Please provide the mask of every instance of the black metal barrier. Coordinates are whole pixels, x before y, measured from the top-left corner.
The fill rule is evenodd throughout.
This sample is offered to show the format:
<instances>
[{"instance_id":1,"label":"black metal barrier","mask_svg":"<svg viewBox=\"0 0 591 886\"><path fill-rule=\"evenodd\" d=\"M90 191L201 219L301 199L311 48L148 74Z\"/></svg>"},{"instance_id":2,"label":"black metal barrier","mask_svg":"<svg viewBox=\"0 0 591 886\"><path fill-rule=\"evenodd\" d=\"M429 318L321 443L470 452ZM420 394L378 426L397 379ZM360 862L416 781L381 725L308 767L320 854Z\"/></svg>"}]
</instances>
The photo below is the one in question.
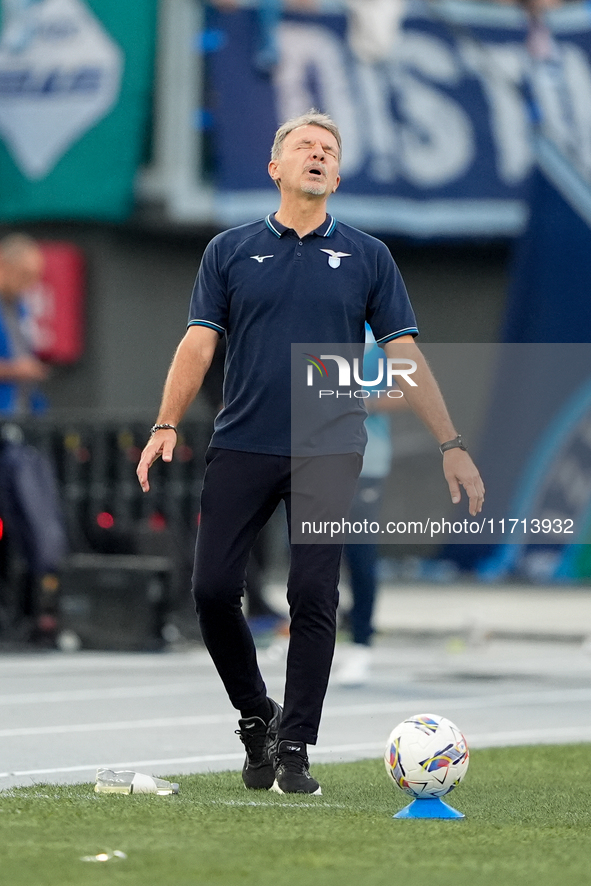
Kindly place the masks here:
<instances>
[{"instance_id":1,"label":"black metal barrier","mask_svg":"<svg viewBox=\"0 0 591 886\"><path fill-rule=\"evenodd\" d=\"M183 422L172 462L165 464L158 460L150 470L150 492L143 493L136 478L136 467L149 433L149 424L142 420L55 418L49 417L19 421L13 432L21 430L25 441L45 454L54 468L62 504L71 554L64 564L63 577L66 585L72 581L68 571L78 555L97 555L96 568L100 566L100 554L105 569L112 569L118 558L166 558L170 565L165 604L159 601L159 612L167 614L165 621L173 625L171 639L176 631L190 640L199 636L190 593L190 580L206 449L211 435L211 421L197 418ZM8 563L5 546L3 574L14 577L15 569ZM17 556L10 546L10 526L5 526L8 543L8 558ZM1 431L10 433L10 426L4 423ZM15 598L15 590L8 588L7 593Z\"/></svg>"},{"instance_id":2,"label":"black metal barrier","mask_svg":"<svg viewBox=\"0 0 591 886\"><path fill-rule=\"evenodd\" d=\"M42 419L20 424L28 442L45 452L54 465L62 497L72 549L82 551L90 549L105 553L133 553L126 549L143 524L155 531L165 529L176 533L195 532L199 507L199 499L204 468L204 454L211 435L211 424L205 420L186 421L180 431L173 461L167 465L158 460L150 470L150 493L142 493L135 473L140 454L148 435L148 426L143 422L122 422L117 420L73 421Z\"/></svg>"}]
</instances>

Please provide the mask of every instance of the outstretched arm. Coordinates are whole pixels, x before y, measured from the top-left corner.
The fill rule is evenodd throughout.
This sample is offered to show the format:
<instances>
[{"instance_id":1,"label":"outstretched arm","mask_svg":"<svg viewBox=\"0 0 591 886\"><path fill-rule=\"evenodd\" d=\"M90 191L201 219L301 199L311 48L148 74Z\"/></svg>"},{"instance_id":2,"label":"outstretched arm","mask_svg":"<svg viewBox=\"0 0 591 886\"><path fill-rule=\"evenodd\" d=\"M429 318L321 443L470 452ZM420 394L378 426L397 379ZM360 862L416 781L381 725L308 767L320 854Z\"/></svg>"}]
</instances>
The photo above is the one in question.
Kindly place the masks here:
<instances>
[{"instance_id":1,"label":"outstretched arm","mask_svg":"<svg viewBox=\"0 0 591 886\"><path fill-rule=\"evenodd\" d=\"M156 424L170 424L177 426L190 404L197 394L212 360L219 336L216 331L208 327L196 325L189 327L178 347L170 367L165 384L160 408ZM171 461L176 443L176 433L172 430L158 430L150 438L143 451L136 471L139 482L144 492L149 491L148 472L152 464L160 457L165 461Z\"/></svg>"},{"instance_id":2,"label":"outstretched arm","mask_svg":"<svg viewBox=\"0 0 591 886\"><path fill-rule=\"evenodd\" d=\"M403 375L396 378L409 406L423 422L440 444L454 439L458 434L452 422L439 387L422 353L411 336L404 336L385 344L384 349L388 358L410 359L416 362L417 370L410 376L416 383L416 387L411 386ZM481 511L484 498L484 485L477 469L468 453L458 448L452 448L443 454L443 471L449 487L453 504L461 500L460 486L464 488L469 499L469 513L474 516Z\"/></svg>"}]
</instances>

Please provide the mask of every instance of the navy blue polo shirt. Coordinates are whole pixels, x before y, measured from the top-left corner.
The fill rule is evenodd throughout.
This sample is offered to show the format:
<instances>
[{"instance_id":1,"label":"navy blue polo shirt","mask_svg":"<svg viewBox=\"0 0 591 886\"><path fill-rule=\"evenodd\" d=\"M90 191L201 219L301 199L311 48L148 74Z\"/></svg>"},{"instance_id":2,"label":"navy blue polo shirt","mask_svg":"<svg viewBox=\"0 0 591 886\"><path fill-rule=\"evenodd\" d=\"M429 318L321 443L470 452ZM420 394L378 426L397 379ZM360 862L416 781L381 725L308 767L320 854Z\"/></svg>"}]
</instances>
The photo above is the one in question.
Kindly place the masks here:
<instances>
[{"instance_id":1,"label":"navy blue polo shirt","mask_svg":"<svg viewBox=\"0 0 591 886\"><path fill-rule=\"evenodd\" d=\"M302 238L292 229L285 228L272 214L265 219L225 231L214 238L206 247L193 292L188 325L205 325L228 337L223 400L224 406L216 420L211 445L221 448L291 456L291 413L290 408L291 344L301 342L364 343L367 320L379 345L403 335L419 333L403 279L384 243L329 216L319 228ZM357 442L348 451L362 451Z\"/></svg>"}]
</instances>

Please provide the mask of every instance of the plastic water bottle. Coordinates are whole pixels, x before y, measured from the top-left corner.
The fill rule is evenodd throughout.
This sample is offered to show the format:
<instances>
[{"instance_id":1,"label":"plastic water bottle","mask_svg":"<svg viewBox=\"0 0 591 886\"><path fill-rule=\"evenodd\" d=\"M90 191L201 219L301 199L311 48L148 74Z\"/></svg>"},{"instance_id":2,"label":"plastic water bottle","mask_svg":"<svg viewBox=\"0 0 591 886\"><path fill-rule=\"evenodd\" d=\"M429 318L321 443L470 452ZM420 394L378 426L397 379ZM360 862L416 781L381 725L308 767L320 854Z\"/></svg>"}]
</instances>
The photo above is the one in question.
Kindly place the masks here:
<instances>
[{"instance_id":1,"label":"plastic water bottle","mask_svg":"<svg viewBox=\"0 0 591 886\"><path fill-rule=\"evenodd\" d=\"M131 771L115 771L107 769L97 769L95 793L104 793L136 794L141 793L163 795L179 794L179 785L159 778Z\"/></svg>"}]
</instances>

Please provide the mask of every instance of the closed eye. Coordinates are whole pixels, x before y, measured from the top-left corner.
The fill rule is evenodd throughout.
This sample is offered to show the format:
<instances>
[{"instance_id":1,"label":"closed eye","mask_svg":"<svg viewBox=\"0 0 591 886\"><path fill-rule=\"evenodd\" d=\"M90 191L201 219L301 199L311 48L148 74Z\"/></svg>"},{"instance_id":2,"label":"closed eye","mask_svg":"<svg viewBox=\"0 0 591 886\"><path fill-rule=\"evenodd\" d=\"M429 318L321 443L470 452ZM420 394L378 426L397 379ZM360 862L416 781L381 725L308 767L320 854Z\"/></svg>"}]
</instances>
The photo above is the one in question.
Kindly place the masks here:
<instances>
[{"instance_id":1,"label":"closed eye","mask_svg":"<svg viewBox=\"0 0 591 886\"><path fill-rule=\"evenodd\" d=\"M296 149L308 149L314 146L316 144L310 140L306 140L301 142L296 145ZM334 157L338 156L335 148L329 145L323 145L322 150L324 153L329 154Z\"/></svg>"}]
</instances>

